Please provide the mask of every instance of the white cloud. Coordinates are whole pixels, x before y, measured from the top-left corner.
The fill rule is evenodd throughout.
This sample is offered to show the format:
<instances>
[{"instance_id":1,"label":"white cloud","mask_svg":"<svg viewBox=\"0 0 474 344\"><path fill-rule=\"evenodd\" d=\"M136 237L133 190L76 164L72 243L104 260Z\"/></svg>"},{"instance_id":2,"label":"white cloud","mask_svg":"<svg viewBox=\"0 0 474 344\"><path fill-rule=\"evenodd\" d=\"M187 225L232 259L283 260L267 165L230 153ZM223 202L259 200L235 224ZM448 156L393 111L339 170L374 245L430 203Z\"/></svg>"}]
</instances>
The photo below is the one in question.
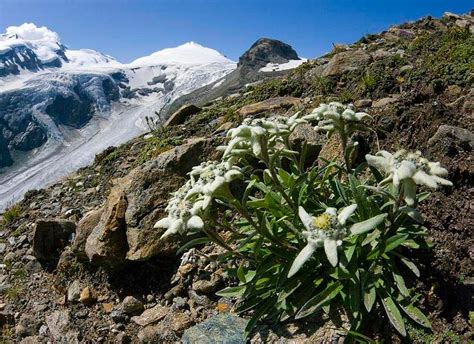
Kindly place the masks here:
<instances>
[{"instance_id":1,"label":"white cloud","mask_svg":"<svg viewBox=\"0 0 474 344\"><path fill-rule=\"evenodd\" d=\"M19 39L23 39L27 41L39 41L55 43L60 41L59 36L56 32L49 30L46 26L39 27L32 23L25 23L19 26L11 26L6 29L6 36L17 35Z\"/></svg>"}]
</instances>

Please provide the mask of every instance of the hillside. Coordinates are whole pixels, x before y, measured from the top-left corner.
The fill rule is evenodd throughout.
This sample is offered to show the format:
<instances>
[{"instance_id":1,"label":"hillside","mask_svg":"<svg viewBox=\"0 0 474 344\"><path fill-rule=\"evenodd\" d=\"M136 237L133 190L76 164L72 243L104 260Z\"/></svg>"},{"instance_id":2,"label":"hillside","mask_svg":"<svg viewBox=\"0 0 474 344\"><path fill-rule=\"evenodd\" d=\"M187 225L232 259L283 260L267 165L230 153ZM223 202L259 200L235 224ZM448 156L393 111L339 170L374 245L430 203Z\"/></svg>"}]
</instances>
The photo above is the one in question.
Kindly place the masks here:
<instances>
[{"instance_id":1,"label":"hillside","mask_svg":"<svg viewBox=\"0 0 474 344\"><path fill-rule=\"evenodd\" d=\"M373 116L373 131L358 136L359 148L352 158L354 163L360 162L371 147L394 151L401 147L420 151L431 160L438 161L447 168L454 187L434 190L422 209L433 248L408 253L420 268L421 276L407 281L410 287L420 293L419 306L431 320L433 332L412 325L408 326L408 340L417 343L446 342L468 342L473 340L474 232L473 192L474 100L474 18L472 13L464 15L446 14L440 19L426 18L392 27L382 33L369 35L350 45L336 45L329 54L302 64L288 75L243 87L236 93L204 102L188 116L178 113L167 127L157 129L117 147L111 147L96 156L93 163L47 188L28 192L22 201L13 205L5 212L1 228L0 254L3 262L0 278L2 340L27 343L66 342L142 343L179 341L185 330L219 313L221 320L213 325L218 333L230 323L237 328L250 314L244 313L238 318L227 319L236 302L235 298L215 296L215 292L234 282L225 269L238 263L218 264L214 260L223 249L210 243L182 256L176 251L184 243L173 237L160 238L164 230L152 228L155 222L163 217L169 194L181 186L192 167L201 162L218 157L214 148L224 143L226 131L240 124L244 118L264 117L271 114L291 115L297 111L307 113L323 102L338 101L351 104ZM345 334L340 323L328 318L260 324L251 335L253 343L276 342L316 343L341 341ZM303 127L292 139L296 147L305 141L313 155L314 164L333 159L339 143ZM385 342L403 342L379 309L363 332L367 336Z\"/></svg>"}]
</instances>

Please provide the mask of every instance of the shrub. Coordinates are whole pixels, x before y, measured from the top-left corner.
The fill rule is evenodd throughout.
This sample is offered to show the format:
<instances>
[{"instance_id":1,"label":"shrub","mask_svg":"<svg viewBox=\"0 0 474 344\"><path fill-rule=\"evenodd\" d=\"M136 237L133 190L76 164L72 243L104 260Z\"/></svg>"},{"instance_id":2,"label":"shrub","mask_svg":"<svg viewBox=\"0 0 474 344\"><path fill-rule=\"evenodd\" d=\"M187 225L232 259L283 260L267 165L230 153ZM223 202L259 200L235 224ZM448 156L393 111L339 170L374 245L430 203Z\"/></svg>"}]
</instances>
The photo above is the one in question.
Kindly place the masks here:
<instances>
[{"instance_id":1,"label":"shrub","mask_svg":"<svg viewBox=\"0 0 474 344\"><path fill-rule=\"evenodd\" d=\"M438 164L424 159L419 152L399 151L393 154L385 151L366 156L367 163L351 169L349 158L357 143L350 139L357 131L368 130L366 123L371 117L339 103L322 104L307 116L277 117L266 119L245 119L242 125L229 131L227 145L221 148L224 152L222 161L204 163L193 168L187 183L172 196L167 208L168 216L157 222L156 227L166 228L165 236L175 234L187 235L201 230L213 241L230 252L225 256L238 264L238 268L229 271L235 278L236 284L221 291L217 295L239 297L238 311L253 313L247 331L260 319L277 320L314 316L318 313L335 311L349 320L352 331L361 331L369 315L382 309L396 330L405 337L406 333L405 322L409 319L429 329L431 323L415 304L417 297L405 282L407 271L419 277L420 271L407 256L411 250L428 247L426 228L422 226L422 216L415 207L429 195L418 191L418 184L435 189L440 185L452 185L444 177L448 172ZM305 170L305 146L299 151L294 151L289 139L291 132L301 123L316 123L314 129L326 132L328 136L338 134L342 144L343 164L332 161ZM227 215L237 213L238 217Z\"/></svg>"}]
</instances>

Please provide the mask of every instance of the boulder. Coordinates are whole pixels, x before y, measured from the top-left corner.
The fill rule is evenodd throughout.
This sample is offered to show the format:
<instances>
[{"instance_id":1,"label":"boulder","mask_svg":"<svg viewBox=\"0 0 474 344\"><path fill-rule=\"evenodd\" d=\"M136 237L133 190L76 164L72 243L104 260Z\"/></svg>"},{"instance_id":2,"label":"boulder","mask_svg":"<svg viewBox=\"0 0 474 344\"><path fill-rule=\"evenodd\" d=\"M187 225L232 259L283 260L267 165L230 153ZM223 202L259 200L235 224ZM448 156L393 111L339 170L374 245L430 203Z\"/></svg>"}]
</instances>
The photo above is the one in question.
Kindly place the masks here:
<instances>
[{"instance_id":1,"label":"boulder","mask_svg":"<svg viewBox=\"0 0 474 344\"><path fill-rule=\"evenodd\" d=\"M171 192L175 191L184 183L184 179L192 167L205 160L218 157L214 147L218 144L217 140L198 138L189 140L184 144L167 151L133 170L126 177L115 180L105 205L100 209L86 215L79 223L76 238L73 245L75 252L80 256L84 252L92 263L112 268L119 267L125 260L138 261L147 260L153 256L174 257L176 251L181 244L174 236L161 239L164 229L158 230L152 227L164 214L164 208Z\"/></svg>"},{"instance_id":2,"label":"boulder","mask_svg":"<svg viewBox=\"0 0 474 344\"><path fill-rule=\"evenodd\" d=\"M222 313L207 320L184 331L181 341L184 344L211 344L215 343L238 344L242 344L246 343L245 332L245 328L247 324L247 320L227 313Z\"/></svg>"},{"instance_id":3,"label":"boulder","mask_svg":"<svg viewBox=\"0 0 474 344\"><path fill-rule=\"evenodd\" d=\"M202 109L194 105L190 104L191 105L185 105L183 106L172 114L165 123L164 127L172 126L182 124L191 116L200 112L201 110Z\"/></svg>"},{"instance_id":4,"label":"boulder","mask_svg":"<svg viewBox=\"0 0 474 344\"><path fill-rule=\"evenodd\" d=\"M33 240L32 245L33 251L33 255L39 260L47 261L59 255L59 251L63 249L68 243L76 229L76 225L72 222L63 220L41 220L36 222L33 231Z\"/></svg>"},{"instance_id":5,"label":"boulder","mask_svg":"<svg viewBox=\"0 0 474 344\"><path fill-rule=\"evenodd\" d=\"M170 194L183 185L187 174L192 167L203 161L217 157L215 149L217 142L211 139L195 138L188 141L184 144L161 154L154 160L148 162L131 173L129 181L125 190L129 203L126 211L127 237L129 249L127 253L127 260L138 261L146 260L155 255L174 257L176 251L180 244L176 237L171 236L164 239L160 238L165 229L153 229L154 224L165 215L164 210Z\"/></svg>"},{"instance_id":6,"label":"boulder","mask_svg":"<svg viewBox=\"0 0 474 344\"><path fill-rule=\"evenodd\" d=\"M322 72L322 76L335 76L340 75L346 72L356 70L361 68L365 66L370 63L372 59L370 55L366 52L362 50L351 50L347 51L341 52L332 57Z\"/></svg>"},{"instance_id":7,"label":"boulder","mask_svg":"<svg viewBox=\"0 0 474 344\"><path fill-rule=\"evenodd\" d=\"M102 213L104 209L102 208L100 209L96 209L86 213L84 217L80 220L77 226L74 240L71 246L72 251L75 253L78 258L87 258L85 250L86 243L88 236L92 233L93 229L97 226L101 218Z\"/></svg>"},{"instance_id":8,"label":"boulder","mask_svg":"<svg viewBox=\"0 0 474 344\"><path fill-rule=\"evenodd\" d=\"M294 106L299 108L302 104L302 99L288 96L286 97L277 97L268 99L263 101L248 105L244 106L237 111L242 116L246 116L253 115L264 112L268 111L272 111L278 109L288 109L294 107Z\"/></svg>"},{"instance_id":9,"label":"boulder","mask_svg":"<svg viewBox=\"0 0 474 344\"><path fill-rule=\"evenodd\" d=\"M123 262L128 249L126 237L126 231L125 212L127 208L128 202L126 195L120 188L113 188L108 198L99 222L88 237L86 241L85 251L91 263L113 267Z\"/></svg>"}]
</instances>

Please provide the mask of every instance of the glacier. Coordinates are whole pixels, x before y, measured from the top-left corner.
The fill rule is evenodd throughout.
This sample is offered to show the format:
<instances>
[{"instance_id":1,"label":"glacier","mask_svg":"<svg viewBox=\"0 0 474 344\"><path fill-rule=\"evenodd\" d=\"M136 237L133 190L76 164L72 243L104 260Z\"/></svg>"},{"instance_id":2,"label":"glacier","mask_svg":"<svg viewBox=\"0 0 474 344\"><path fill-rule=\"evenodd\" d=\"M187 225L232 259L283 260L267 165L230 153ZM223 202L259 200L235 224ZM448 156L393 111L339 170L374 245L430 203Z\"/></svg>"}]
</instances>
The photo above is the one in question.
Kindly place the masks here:
<instances>
[{"instance_id":1,"label":"glacier","mask_svg":"<svg viewBox=\"0 0 474 344\"><path fill-rule=\"evenodd\" d=\"M122 64L112 57L90 49L73 50L60 43L59 36L51 30L28 23L20 26L7 28L6 33L0 36L0 154L10 154L11 165L0 168L0 211L19 199L29 190L45 187L76 170L92 162L96 154L108 147L121 144L147 131L144 117L153 115L180 97L221 78L236 69L236 64L215 50L190 42L174 48L167 48L138 59L128 64Z\"/></svg>"}]
</instances>

